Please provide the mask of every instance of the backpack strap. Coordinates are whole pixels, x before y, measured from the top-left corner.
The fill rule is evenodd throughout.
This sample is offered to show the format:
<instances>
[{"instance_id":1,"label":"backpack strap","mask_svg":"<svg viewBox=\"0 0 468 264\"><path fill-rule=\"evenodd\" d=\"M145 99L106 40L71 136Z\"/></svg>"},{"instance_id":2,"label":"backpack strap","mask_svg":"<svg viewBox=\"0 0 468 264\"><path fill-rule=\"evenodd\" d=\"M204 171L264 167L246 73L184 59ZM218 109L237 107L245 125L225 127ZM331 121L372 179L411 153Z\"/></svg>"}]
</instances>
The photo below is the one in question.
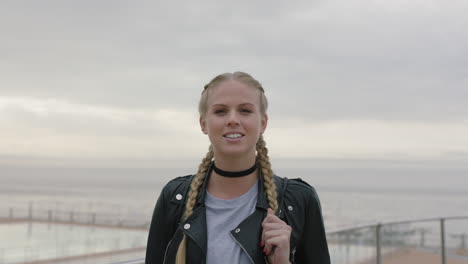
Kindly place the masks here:
<instances>
[{"instance_id":1,"label":"backpack strap","mask_svg":"<svg viewBox=\"0 0 468 264\"><path fill-rule=\"evenodd\" d=\"M287 177L282 177L284 178L279 178L281 179L277 182L281 182L281 185L279 189L280 191L278 194L278 199L277 197L278 205L278 209L279 209L278 213L278 217L284 221L285 216L284 213L283 200L284 194L286 190L289 180Z\"/></svg>"}]
</instances>

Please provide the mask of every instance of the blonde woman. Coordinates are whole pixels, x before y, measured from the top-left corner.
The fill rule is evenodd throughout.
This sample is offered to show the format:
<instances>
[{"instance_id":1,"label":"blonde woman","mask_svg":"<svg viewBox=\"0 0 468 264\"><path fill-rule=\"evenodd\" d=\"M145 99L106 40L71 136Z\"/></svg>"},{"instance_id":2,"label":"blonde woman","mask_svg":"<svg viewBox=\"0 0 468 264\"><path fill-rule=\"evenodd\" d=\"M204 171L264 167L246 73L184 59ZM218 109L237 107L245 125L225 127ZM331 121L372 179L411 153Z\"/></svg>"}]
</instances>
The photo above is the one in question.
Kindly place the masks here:
<instances>
[{"instance_id":1,"label":"blonde woman","mask_svg":"<svg viewBox=\"0 0 468 264\"><path fill-rule=\"evenodd\" d=\"M262 136L268 126L267 102L262 85L245 72L220 74L204 87L199 104L200 124L202 132L208 136L211 143L209 150L199 166L197 174L177 178L169 182L163 189L157 202L151 223L147 247L146 264L175 263L179 264L192 263L205 263L209 264L228 263L240 264L255 263L283 264L288 263L311 263L315 264L330 263L329 255L319 199L314 189L300 179L292 180L275 176L272 171L265 142Z\"/></svg>"}]
</instances>

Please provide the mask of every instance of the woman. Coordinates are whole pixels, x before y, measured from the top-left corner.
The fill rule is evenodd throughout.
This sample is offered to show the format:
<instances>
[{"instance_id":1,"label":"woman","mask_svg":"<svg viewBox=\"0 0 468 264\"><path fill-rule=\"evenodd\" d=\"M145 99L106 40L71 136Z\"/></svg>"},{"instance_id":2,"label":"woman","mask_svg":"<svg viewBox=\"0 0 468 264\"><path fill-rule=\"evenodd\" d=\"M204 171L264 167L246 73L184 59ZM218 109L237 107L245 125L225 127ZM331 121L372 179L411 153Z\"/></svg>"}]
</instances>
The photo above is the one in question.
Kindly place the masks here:
<instances>
[{"instance_id":1,"label":"woman","mask_svg":"<svg viewBox=\"0 0 468 264\"><path fill-rule=\"evenodd\" d=\"M167 184L163 189L156 205L150 228L145 264L174 263L270 263L274 264L293 263L330 263L329 255L318 195L313 188L299 179L291 180L273 175L263 135L268 123L267 110L267 102L262 85L248 74L240 72L220 74L205 86L199 103L200 125L204 134L208 135L211 145L206 156L202 161L196 175L176 178Z\"/></svg>"}]
</instances>

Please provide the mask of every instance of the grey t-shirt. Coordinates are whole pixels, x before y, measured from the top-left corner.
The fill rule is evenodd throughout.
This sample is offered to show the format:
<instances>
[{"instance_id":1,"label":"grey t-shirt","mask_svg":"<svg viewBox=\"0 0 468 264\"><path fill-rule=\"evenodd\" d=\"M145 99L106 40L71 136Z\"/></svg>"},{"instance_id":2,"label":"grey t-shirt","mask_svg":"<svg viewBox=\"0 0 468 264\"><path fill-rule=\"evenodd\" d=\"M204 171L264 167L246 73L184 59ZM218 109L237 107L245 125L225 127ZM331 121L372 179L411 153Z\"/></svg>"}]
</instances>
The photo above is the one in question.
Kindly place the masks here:
<instances>
[{"instance_id":1,"label":"grey t-shirt","mask_svg":"<svg viewBox=\"0 0 468 264\"><path fill-rule=\"evenodd\" d=\"M229 200L223 200L206 193L205 202L206 209L208 237L207 264L229 263L236 264L247 264L251 263L249 257L237 243L231 235L230 232L236 228L244 219L254 212L256 204L258 191L258 181L248 192L239 197Z\"/></svg>"}]
</instances>

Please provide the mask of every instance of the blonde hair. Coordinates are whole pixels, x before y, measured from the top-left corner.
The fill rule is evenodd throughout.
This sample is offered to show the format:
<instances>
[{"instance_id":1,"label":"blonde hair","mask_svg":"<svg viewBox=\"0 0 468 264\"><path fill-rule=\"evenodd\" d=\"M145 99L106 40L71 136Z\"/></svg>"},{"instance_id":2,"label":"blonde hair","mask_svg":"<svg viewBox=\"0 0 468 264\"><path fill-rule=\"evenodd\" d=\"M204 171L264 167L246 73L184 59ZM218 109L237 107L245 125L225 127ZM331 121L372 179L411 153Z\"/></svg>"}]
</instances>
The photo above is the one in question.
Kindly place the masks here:
<instances>
[{"instance_id":1,"label":"blonde hair","mask_svg":"<svg viewBox=\"0 0 468 264\"><path fill-rule=\"evenodd\" d=\"M200 99L198 108L200 116L204 116L206 114L208 97L210 88L215 87L224 81L233 80L240 82L258 90L260 95L260 111L263 115L267 116L268 101L264 93L264 90L261 84L251 76L249 74L242 72L235 72L233 73L227 73L221 74L217 76L209 83L205 85Z\"/></svg>"},{"instance_id":2,"label":"blonde hair","mask_svg":"<svg viewBox=\"0 0 468 264\"><path fill-rule=\"evenodd\" d=\"M267 99L264 93L264 90L260 83L247 73L239 72L232 73L225 73L217 76L209 83L205 85L199 103L199 112L200 116L205 116L207 109L207 101L210 88L215 87L224 81L235 80L245 84L251 87L259 90L260 104L260 111L262 115L267 116L266 112L268 105ZM257 157L263 177L264 187L266 192L269 205L275 212L278 208L276 186L273 177L273 173L269 159L268 152L263 136L260 137L256 145ZM200 164L198 170L191 183L184 214L183 220L186 220L192 213L196 203L196 200L199 194L199 190L205 180L205 176L214 156L213 149L211 145L208 152ZM184 235L182 241L179 246L176 257L176 264L186 264L186 236Z\"/></svg>"}]
</instances>

